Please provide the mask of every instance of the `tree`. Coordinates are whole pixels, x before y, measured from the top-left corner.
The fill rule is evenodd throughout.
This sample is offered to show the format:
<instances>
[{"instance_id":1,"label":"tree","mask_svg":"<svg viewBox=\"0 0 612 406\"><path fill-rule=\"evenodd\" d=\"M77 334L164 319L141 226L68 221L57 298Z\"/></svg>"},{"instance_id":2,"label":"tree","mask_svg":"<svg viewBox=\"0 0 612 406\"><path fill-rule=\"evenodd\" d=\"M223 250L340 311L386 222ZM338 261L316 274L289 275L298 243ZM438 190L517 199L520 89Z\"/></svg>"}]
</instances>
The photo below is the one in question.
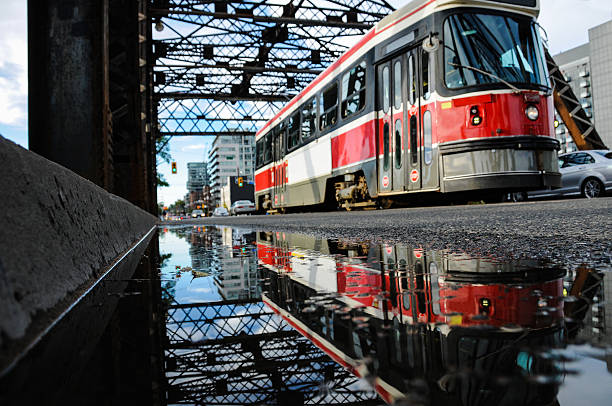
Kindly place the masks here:
<instances>
[{"instance_id":1,"label":"tree","mask_svg":"<svg viewBox=\"0 0 612 406\"><path fill-rule=\"evenodd\" d=\"M158 202L158 215L161 215L163 213L165 204L162 202Z\"/></svg>"},{"instance_id":2,"label":"tree","mask_svg":"<svg viewBox=\"0 0 612 406\"><path fill-rule=\"evenodd\" d=\"M170 153L170 149L169 145L170 137L166 136L156 137L156 163L158 167L162 162L171 163L172 157ZM165 187L170 186L163 175L157 172L157 187Z\"/></svg>"},{"instance_id":3,"label":"tree","mask_svg":"<svg viewBox=\"0 0 612 406\"><path fill-rule=\"evenodd\" d=\"M169 206L169 211L176 214L179 213L185 212L185 204L184 200L180 199L176 201L173 204Z\"/></svg>"}]
</instances>

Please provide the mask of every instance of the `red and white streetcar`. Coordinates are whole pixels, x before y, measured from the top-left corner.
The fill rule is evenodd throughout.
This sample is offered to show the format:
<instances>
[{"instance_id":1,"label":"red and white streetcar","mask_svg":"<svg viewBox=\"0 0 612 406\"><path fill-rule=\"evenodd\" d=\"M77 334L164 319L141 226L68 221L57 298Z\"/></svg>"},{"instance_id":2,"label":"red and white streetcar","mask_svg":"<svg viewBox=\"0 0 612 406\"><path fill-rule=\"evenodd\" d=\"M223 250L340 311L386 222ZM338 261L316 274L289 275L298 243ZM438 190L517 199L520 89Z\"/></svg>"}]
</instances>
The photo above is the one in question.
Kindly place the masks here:
<instances>
[{"instance_id":1,"label":"red and white streetcar","mask_svg":"<svg viewBox=\"0 0 612 406\"><path fill-rule=\"evenodd\" d=\"M393 200L424 192L442 193L526 190L561 186L557 158L558 142L554 139L552 95L538 26L539 0L415 0L382 20L358 42L290 102L258 132L255 186L256 204L259 210L281 209L305 205L334 204L348 208L372 205L384 205Z\"/></svg>"}]
</instances>

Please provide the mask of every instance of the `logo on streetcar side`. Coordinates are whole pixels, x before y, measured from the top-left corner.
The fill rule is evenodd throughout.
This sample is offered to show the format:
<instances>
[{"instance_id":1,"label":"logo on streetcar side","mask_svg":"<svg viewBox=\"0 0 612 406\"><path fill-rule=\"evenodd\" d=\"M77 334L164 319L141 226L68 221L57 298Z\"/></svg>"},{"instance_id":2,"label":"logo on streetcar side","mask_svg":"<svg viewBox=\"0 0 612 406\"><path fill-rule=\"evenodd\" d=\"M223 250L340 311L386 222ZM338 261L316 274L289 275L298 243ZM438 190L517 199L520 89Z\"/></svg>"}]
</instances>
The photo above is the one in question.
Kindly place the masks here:
<instances>
[{"instance_id":1,"label":"logo on streetcar side","mask_svg":"<svg viewBox=\"0 0 612 406\"><path fill-rule=\"evenodd\" d=\"M415 169L413 170L412 170L410 175L410 179L413 183L418 181L419 177L419 172Z\"/></svg>"},{"instance_id":2,"label":"logo on streetcar side","mask_svg":"<svg viewBox=\"0 0 612 406\"><path fill-rule=\"evenodd\" d=\"M385 188L389 186L389 177L385 175L382 179L382 186Z\"/></svg>"}]
</instances>

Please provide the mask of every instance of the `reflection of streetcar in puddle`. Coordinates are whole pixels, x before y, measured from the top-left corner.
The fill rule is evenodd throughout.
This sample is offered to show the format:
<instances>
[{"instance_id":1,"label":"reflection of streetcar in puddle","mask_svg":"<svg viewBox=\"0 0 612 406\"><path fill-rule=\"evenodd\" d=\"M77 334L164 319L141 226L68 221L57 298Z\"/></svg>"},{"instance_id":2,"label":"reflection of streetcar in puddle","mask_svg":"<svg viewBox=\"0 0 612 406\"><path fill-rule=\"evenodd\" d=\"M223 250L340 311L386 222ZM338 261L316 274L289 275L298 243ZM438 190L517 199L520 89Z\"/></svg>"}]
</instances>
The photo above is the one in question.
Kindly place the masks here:
<instances>
[{"instance_id":1,"label":"reflection of streetcar in puddle","mask_svg":"<svg viewBox=\"0 0 612 406\"><path fill-rule=\"evenodd\" d=\"M517 261L505 264L490 260L399 246L352 245L280 233L259 233L257 242L261 277L266 283L263 301L292 326L335 360L356 375L368 379L388 404L404 398L415 404L500 405L554 404L561 375L560 370L544 350L559 347L564 338L562 302L564 272L556 268L545 267L535 261Z\"/></svg>"}]
</instances>

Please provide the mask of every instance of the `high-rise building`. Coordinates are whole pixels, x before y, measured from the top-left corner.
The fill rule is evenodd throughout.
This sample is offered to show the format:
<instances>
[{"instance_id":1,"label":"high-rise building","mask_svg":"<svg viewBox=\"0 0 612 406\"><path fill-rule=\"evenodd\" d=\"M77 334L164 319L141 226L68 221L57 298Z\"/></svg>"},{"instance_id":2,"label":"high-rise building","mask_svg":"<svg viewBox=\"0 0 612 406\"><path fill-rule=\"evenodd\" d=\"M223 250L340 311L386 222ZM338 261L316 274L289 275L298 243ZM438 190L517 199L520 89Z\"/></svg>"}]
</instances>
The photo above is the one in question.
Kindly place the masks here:
<instances>
[{"instance_id":1,"label":"high-rise building","mask_svg":"<svg viewBox=\"0 0 612 406\"><path fill-rule=\"evenodd\" d=\"M612 149L612 20L589 30L589 41L591 56L593 98L595 111L594 113L597 121L596 128L605 144Z\"/></svg>"},{"instance_id":2,"label":"high-rise building","mask_svg":"<svg viewBox=\"0 0 612 406\"><path fill-rule=\"evenodd\" d=\"M603 141L608 147L612 147L612 20L589 30L589 42L554 56L555 61L565 76L576 96L580 101L588 117L590 117ZM556 130L556 137L561 143L561 152L576 151L576 147L565 125L561 124ZM562 121L557 116L557 120Z\"/></svg>"},{"instance_id":3,"label":"high-rise building","mask_svg":"<svg viewBox=\"0 0 612 406\"><path fill-rule=\"evenodd\" d=\"M255 144L255 136L217 136L213 142L211 150L209 154L209 169L211 192L212 197L216 204L220 206L220 192L222 187L226 185L230 176L239 176L243 178L245 182L254 182Z\"/></svg>"},{"instance_id":4,"label":"high-rise building","mask_svg":"<svg viewBox=\"0 0 612 406\"><path fill-rule=\"evenodd\" d=\"M201 191L204 186L208 184L209 180L208 170L208 166L207 162L191 162L187 164L188 172L187 190L191 192L197 190Z\"/></svg>"},{"instance_id":5,"label":"high-rise building","mask_svg":"<svg viewBox=\"0 0 612 406\"><path fill-rule=\"evenodd\" d=\"M198 208L202 208L203 202L203 187L209 184L208 166L206 162L191 162L187 164L188 173L187 188L189 197L185 202L189 210L192 210Z\"/></svg>"}]
</instances>

